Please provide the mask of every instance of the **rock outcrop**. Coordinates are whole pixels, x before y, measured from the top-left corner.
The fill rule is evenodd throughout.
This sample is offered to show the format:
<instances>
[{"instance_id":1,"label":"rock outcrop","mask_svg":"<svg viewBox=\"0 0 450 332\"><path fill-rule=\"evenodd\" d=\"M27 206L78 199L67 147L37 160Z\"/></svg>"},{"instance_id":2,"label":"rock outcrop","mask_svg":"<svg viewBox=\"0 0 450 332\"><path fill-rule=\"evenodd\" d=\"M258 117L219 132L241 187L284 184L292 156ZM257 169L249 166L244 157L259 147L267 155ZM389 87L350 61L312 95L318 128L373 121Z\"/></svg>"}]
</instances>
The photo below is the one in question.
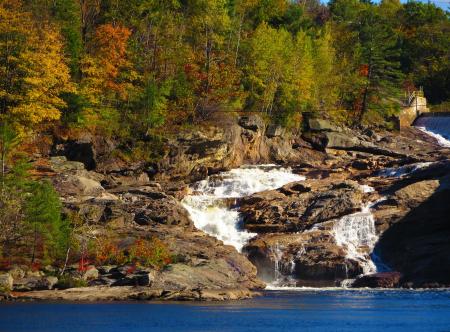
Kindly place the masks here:
<instances>
[{"instance_id":1,"label":"rock outcrop","mask_svg":"<svg viewBox=\"0 0 450 332\"><path fill-rule=\"evenodd\" d=\"M402 283L411 283L415 287L424 287L435 284L448 287L450 283L450 263L448 254L450 250L450 244L448 240L450 236L450 207L449 203L450 191L450 172L449 175L434 179L415 182L397 190L391 196L392 204L384 211L380 207L378 222L383 225L383 221L389 224L382 236L378 246L383 258L389 266L403 274Z\"/></svg>"},{"instance_id":2,"label":"rock outcrop","mask_svg":"<svg viewBox=\"0 0 450 332\"><path fill-rule=\"evenodd\" d=\"M303 231L310 228L315 224L338 218L352 213L361 209L363 192L361 187L355 182L350 181L334 183L328 181L314 180L288 184L280 189L258 193L242 199L240 203L240 211L243 216L244 227L250 231L259 233L282 232L294 232Z\"/></svg>"},{"instance_id":3,"label":"rock outcrop","mask_svg":"<svg viewBox=\"0 0 450 332\"><path fill-rule=\"evenodd\" d=\"M373 274L365 275L358 278L353 282L352 287L358 288L362 287L375 288L395 288L401 286L400 282L402 277L402 274L398 272L382 272Z\"/></svg>"},{"instance_id":4,"label":"rock outcrop","mask_svg":"<svg viewBox=\"0 0 450 332\"><path fill-rule=\"evenodd\" d=\"M341 128L326 120L312 119L308 121L308 130L299 136L275 125L268 125L259 117L251 115L206 125L199 129L181 132L165 141L162 158L152 163L140 162L125 162L112 153L116 145L112 140L85 134L76 139L58 138L53 150L55 156L35 163L35 175L50 179L61 196L65 212L78 217L89 228L89 236L94 238L111 237L125 250L138 239L158 239L166 244L173 258L171 263L161 269L123 265L91 266L80 272L76 266L67 266L65 273L73 280L67 283L55 270L32 274L17 269L0 275L0 297L7 298L6 291L18 291L21 299L105 300L154 299L179 300L223 300L247 298L266 285L261 280L268 282L277 280L289 285L324 286L335 285L344 279L355 278L354 287L424 287L449 286L449 196L450 153L437 147L433 140L410 127L400 134ZM211 236L197 230L180 200L187 194L190 183L244 164L259 164L274 163L292 166L293 172L306 176L307 180L288 184L279 189L257 193L237 201L244 227L259 234L244 247L244 255ZM336 240L335 228L340 220L383 197L372 209L377 233L382 235L376 249L386 264L396 271L359 277L364 271L363 261L372 249L363 244L354 249L361 258L350 255L348 245ZM404 174L398 177L379 171L388 168L404 167ZM73 282L88 288L64 289L74 286Z\"/></svg>"}]
</instances>

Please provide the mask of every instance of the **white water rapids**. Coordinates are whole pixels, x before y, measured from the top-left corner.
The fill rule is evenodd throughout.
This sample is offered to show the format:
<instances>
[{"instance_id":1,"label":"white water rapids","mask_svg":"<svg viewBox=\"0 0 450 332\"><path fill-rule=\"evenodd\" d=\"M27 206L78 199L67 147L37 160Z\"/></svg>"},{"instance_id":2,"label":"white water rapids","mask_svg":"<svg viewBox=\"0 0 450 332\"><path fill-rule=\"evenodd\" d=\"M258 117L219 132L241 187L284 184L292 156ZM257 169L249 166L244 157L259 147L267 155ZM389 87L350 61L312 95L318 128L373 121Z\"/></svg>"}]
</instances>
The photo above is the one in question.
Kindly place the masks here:
<instances>
[{"instance_id":1,"label":"white water rapids","mask_svg":"<svg viewBox=\"0 0 450 332\"><path fill-rule=\"evenodd\" d=\"M189 213L196 227L201 230L221 240L226 244L234 246L239 252L250 238L254 237L256 234L247 232L241 228L241 219L239 213L236 208L231 208L226 204L225 199L229 199L245 197L261 191L277 189L291 182L306 180L304 176L293 174L289 168L279 168L274 165L260 165L258 166L246 166L213 176L197 183L193 187L193 193L183 199L182 203Z\"/></svg>"},{"instance_id":2,"label":"white water rapids","mask_svg":"<svg viewBox=\"0 0 450 332\"><path fill-rule=\"evenodd\" d=\"M425 116L419 117L416 121L414 125L420 130L425 133L435 138L440 145L447 148L450 148L450 116L433 116L431 117Z\"/></svg>"},{"instance_id":3,"label":"white water rapids","mask_svg":"<svg viewBox=\"0 0 450 332\"><path fill-rule=\"evenodd\" d=\"M241 227L242 220L237 208L233 203L233 199L244 197L261 191L277 189L288 183L305 180L303 176L293 174L289 168L280 168L274 165L261 165L257 166L246 166L216 175L211 176L204 180L198 182L191 187L191 194L185 197L182 203L189 213L196 227L208 234L241 251L244 245L257 234L248 232ZM370 256L378 239L375 228L375 220L370 210L373 204L367 204L360 212L345 216L335 222L331 231L337 244L345 249L347 258L357 262L363 269L364 274L376 272L377 268ZM283 248L277 246L273 248L275 252L275 276L279 281L286 280L281 271L289 270L293 273L295 266L295 261L290 262L288 270L282 261ZM361 186L362 191L368 193L374 191L373 187Z\"/></svg>"}]
</instances>

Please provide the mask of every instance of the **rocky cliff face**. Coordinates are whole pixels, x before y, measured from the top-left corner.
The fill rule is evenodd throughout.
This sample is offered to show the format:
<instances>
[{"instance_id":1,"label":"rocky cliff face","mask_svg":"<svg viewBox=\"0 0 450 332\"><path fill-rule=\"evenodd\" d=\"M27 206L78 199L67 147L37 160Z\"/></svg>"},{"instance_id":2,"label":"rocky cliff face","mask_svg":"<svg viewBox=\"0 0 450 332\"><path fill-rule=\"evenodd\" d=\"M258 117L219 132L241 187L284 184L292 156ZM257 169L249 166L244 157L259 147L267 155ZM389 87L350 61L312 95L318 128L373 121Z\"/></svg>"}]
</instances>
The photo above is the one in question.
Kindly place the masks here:
<instances>
[{"instance_id":1,"label":"rocky cliff face","mask_svg":"<svg viewBox=\"0 0 450 332\"><path fill-rule=\"evenodd\" d=\"M323 121L310 123L310 130L300 137L275 126L266 126L259 117L249 116L194 131L185 131L165 143L165 155L156 164L128 163L114 157L115 143L106 139L88 135L77 140L59 140L52 151L59 157L37 160L35 169L38 174L51 180L60 194L67 212L74 213L88 226L92 237L114 236L124 248L138 238L156 237L167 243L176 260L163 270L143 269L131 272L127 266L98 266L86 279L91 287L109 287L101 292L107 298L224 299L249 297L251 289L261 289L266 281L279 280L298 285L335 285L336 281L356 277L367 270L367 259L373 248L370 238L355 245L336 237L336 227L370 225L372 213L374 220L374 234L381 237L375 248L387 265L396 272L358 279L355 285L429 286L450 285L448 266L449 210L449 151L438 147L432 139L412 128L399 133L343 130ZM294 173L306 176L307 180L288 184L278 189L257 193L241 199L238 203L245 229L259 234L244 247L244 255L214 238L196 229L180 201L186 194L190 183L221 171L247 164L277 163L291 166ZM54 287L55 280L47 280L45 275L19 275L1 275L16 290L48 289ZM346 218L378 200L369 213L352 220ZM76 293L66 292L63 298L85 299L88 290ZM23 293L24 297L51 298L51 293ZM122 291L109 290L122 285Z\"/></svg>"}]
</instances>

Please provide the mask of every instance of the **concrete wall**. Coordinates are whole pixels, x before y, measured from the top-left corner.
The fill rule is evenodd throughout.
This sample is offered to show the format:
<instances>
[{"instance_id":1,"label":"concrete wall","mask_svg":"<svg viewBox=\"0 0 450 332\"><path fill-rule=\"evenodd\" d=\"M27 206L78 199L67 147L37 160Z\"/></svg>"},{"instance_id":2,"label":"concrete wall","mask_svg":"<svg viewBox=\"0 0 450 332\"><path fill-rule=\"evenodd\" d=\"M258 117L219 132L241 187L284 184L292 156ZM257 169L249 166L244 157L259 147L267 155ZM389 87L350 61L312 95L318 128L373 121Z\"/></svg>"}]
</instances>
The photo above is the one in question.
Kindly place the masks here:
<instances>
[{"instance_id":1,"label":"concrete wall","mask_svg":"<svg viewBox=\"0 0 450 332\"><path fill-rule=\"evenodd\" d=\"M412 100L410 105L403 108L399 116L399 123L400 127L411 126L414 122L417 117L424 113L428 113L430 111L427 107L427 101L425 97L417 97Z\"/></svg>"}]
</instances>

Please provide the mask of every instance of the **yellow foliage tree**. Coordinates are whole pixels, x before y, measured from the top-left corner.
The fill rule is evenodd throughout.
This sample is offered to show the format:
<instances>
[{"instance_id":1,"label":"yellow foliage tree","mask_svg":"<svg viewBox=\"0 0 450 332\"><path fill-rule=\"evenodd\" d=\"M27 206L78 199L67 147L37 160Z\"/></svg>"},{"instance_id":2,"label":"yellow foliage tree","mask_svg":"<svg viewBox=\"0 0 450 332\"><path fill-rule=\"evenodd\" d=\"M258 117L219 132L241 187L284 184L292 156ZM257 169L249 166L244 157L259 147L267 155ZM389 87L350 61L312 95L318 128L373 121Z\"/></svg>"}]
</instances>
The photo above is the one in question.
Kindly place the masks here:
<instances>
[{"instance_id":1,"label":"yellow foliage tree","mask_svg":"<svg viewBox=\"0 0 450 332\"><path fill-rule=\"evenodd\" d=\"M11 122L21 129L31 129L42 122L56 120L60 118L60 109L65 106L65 101L59 96L64 92L74 91L74 87L70 80L69 68L66 64L63 53L63 44L59 33L51 24L37 25L30 14L22 10L21 2L17 0L5 0L0 5L0 116L2 120Z\"/></svg>"}]
</instances>

